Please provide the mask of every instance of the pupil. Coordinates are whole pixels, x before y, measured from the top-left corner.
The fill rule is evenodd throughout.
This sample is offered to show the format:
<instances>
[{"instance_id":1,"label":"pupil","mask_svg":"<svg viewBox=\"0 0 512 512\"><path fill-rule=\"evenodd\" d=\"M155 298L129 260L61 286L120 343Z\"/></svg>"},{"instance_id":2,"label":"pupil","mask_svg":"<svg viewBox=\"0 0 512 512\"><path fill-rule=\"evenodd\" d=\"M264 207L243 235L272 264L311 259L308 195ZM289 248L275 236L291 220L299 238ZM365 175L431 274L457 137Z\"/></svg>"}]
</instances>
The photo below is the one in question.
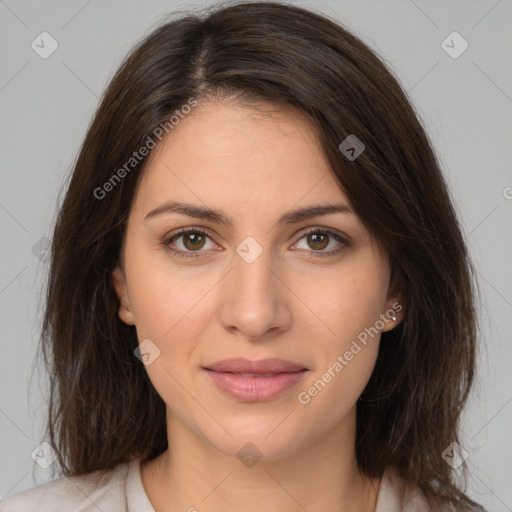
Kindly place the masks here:
<instances>
[{"instance_id":1,"label":"pupil","mask_svg":"<svg viewBox=\"0 0 512 512\"><path fill-rule=\"evenodd\" d=\"M309 235L313 238L314 245L316 245L318 249L318 247L324 248L325 244L323 245L319 245L319 243L321 244L327 239L327 235L325 234L311 234L313 235Z\"/></svg>"},{"instance_id":2,"label":"pupil","mask_svg":"<svg viewBox=\"0 0 512 512\"><path fill-rule=\"evenodd\" d=\"M200 234L194 233L187 235L186 239L189 243L190 245L194 246L199 244L202 240L202 235Z\"/></svg>"}]
</instances>

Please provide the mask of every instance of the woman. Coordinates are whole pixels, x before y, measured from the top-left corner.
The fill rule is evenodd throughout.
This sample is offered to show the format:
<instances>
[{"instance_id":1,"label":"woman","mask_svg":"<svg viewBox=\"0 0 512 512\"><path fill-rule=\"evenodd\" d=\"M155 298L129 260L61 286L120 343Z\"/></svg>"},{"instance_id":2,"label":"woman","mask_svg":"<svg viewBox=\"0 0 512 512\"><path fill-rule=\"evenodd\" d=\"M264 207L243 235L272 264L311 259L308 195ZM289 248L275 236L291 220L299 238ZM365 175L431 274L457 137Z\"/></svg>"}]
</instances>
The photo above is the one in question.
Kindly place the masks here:
<instances>
[{"instance_id":1,"label":"woman","mask_svg":"<svg viewBox=\"0 0 512 512\"><path fill-rule=\"evenodd\" d=\"M3 500L0 510L255 511L313 510L359 512L482 510L455 483L454 469L464 470L465 453L458 441L458 421L472 384L475 362L475 316L473 307L472 268L449 194L429 141L403 90L376 54L339 24L311 11L281 3L241 3L170 21L155 30L129 55L109 85L85 139L55 227L41 347L52 378L47 434L61 469L62 478Z\"/></svg>"}]
</instances>

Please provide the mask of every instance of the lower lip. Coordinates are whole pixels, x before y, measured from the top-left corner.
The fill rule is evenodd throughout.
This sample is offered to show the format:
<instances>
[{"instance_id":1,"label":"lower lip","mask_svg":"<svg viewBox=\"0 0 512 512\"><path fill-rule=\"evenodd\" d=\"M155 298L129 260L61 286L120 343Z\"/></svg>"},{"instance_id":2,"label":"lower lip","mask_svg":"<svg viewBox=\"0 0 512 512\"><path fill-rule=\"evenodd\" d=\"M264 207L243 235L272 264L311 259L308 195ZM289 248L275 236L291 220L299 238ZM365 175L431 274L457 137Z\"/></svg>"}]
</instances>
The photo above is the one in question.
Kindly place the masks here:
<instances>
[{"instance_id":1,"label":"lower lip","mask_svg":"<svg viewBox=\"0 0 512 512\"><path fill-rule=\"evenodd\" d=\"M271 399L286 391L296 385L303 377L307 370L303 370L294 372L281 373L266 377L243 377L237 373L217 372L210 370L206 370L219 389L233 397L245 402L259 402Z\"/></svg>"}]
</instances>

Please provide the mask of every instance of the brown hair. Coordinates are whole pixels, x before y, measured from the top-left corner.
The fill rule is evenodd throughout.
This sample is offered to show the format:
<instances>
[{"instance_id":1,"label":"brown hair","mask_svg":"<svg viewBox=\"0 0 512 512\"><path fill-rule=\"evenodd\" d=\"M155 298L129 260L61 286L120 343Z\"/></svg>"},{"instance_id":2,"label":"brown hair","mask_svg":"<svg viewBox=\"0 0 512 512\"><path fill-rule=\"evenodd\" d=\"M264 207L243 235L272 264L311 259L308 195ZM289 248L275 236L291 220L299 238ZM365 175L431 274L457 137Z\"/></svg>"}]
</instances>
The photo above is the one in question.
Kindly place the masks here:
<instances>
[{"instance_id":1,"label":"brown hair","mask_svg":"<svg viewBox=\"0 0 512 512\"><path fill-rule=\"evenodd\" d=\"M93 192L104 185L162 123L191 99L226 99L254 105L260 100L291 107L305 115L317 131L321 148L359 217L387 252L406 305L406 315L398 327L382 334L376 367L357 405L356 457L361 472L379 478L388 466L395 467L404 480L420 488L436 510L447 502L465 509L478 506L458 488L451 468L440 455L453 442L458 441L458 421L474 378L476 326L474 308L473 271L447 187L430 143L407 96L380 57L341 25L321 14L284 3L254 2L219 6L170 20L153 30L128 56L111 81L89 127L58 214L52 244L41 345L51 381L47 433L66 477L109 468L138 456L151 460L166 449L165 405L133 351L138 345L135 327L125 325L118 317L119 304L111 284L111 272L119 260L126 222L136 186L147 160L145 156L109 190L108 197L100 200ZM353 162L346 158L337 146L352 133L365 144L365 150Z\"/></svg>"}]
</instances>

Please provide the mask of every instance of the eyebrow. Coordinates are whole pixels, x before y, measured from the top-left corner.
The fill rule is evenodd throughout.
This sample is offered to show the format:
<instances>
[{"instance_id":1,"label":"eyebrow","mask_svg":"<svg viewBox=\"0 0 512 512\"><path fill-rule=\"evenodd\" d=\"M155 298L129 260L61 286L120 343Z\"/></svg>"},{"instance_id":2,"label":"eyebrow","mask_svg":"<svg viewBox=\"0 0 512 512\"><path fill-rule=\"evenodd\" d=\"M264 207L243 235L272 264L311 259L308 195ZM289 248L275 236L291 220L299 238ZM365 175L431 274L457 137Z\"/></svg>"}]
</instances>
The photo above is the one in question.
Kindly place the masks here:
<instances>
[{"instance_id":1,"label":"eyebrow","mask_svg":"<svg viewBox=\"0 0 512 512\"><path fill-rule=\"evenodd\" d=\"M205 219L216 223L223 224L229 227L233 226L233 219L225 215L221 212L207 207L203 207L181 202L167 202L148 212L145 218L145 221L156 216L164 214L177 213L200 219ZM347 204L322 204L291 210L283 214L279 219L277 223L278 225L299 223L300 222L314 217L338 213L343 213L356 214Z\"/></svg>"}]
</instances>

